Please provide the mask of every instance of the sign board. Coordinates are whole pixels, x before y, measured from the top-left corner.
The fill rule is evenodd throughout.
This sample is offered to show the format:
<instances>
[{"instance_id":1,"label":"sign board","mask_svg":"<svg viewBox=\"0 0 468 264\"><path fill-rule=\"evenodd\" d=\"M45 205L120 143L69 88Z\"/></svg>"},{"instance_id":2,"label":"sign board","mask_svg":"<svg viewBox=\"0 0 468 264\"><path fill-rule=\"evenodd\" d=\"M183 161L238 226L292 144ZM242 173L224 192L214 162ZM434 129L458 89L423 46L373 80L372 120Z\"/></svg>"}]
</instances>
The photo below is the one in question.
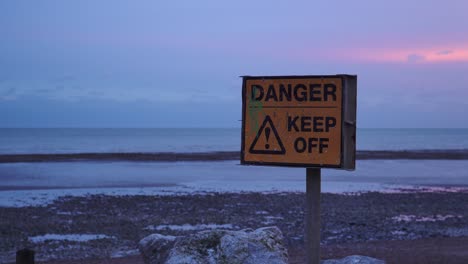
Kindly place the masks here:
<instances>
[{"instance_id":1,"label":"sign board","mask_svg":"<svg viewBox=\"0 0 468 264\"><path fill-rule=\"evenodd\" d=\"M354 170L355 166L356 108L356 96L357 76L347 75L330 75L326 76L243 76L242 98L243 104L241 164L330 168Z\"/></svg>"}]
</instances>

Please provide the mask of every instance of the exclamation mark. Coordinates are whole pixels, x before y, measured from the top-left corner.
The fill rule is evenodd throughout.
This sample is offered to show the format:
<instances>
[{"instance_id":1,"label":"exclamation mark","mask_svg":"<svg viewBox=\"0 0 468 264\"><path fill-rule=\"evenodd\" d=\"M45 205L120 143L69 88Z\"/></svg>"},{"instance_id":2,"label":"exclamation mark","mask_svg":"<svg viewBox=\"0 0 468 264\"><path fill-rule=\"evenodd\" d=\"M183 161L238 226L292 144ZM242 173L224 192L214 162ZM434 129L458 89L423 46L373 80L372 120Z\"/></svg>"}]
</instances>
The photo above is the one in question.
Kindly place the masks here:
<instances>
[{"instance_id":1,"label":"exclamation mark","mask_svg":"<svg viewBox=\"0 0 468 264\"><path fill-rule=\"evenodd\" d=\"M266 128L265 129L266 140L268 143L269 139L270 133L270 128L268 127ZM265 145L266 150L267 149L271 148L270 147L270 146L267 142Z\"/></svg>"}]
</instances>

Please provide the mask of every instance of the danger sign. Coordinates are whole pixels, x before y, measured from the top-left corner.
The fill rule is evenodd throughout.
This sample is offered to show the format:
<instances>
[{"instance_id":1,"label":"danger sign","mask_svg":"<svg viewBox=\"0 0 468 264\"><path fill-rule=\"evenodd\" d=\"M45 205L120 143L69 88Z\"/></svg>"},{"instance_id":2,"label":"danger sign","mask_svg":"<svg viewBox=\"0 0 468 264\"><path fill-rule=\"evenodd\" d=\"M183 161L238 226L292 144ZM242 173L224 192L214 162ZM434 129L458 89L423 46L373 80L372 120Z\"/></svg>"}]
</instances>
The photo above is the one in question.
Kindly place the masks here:
<instances>
[{"instance_id":1,"label":"danger sign","mask_svg":"<svg viewBox=\"0 0 468 264\"><path fill-rule=\"evenodd\" d=\"M279 76L259 77L247 76L243 77L243 117L241 163L255 165L270 165L308 167L323 167L353 170L355 166L356 101L356 76L346 75L334 75L330 76Z\"/></svg>"}]
</instances>

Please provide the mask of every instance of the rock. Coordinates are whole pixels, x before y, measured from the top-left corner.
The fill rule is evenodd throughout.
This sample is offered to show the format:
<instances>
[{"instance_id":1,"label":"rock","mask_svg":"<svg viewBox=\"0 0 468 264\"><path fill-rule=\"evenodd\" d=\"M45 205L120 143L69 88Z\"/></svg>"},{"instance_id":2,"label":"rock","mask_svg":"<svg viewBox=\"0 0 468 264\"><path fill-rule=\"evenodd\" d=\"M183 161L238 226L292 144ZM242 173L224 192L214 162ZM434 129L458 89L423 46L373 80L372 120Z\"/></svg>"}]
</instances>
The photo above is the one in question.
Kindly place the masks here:
<instances>
[{"instance_id":1,"label":"rock","mask_svg":"<svg viewBox=\"0 0 468 264\"><path fill-rule=\"evenodd\" d=\"M288 257L287 250L283 244L283 236L280 230L276 227L263 227L252 232L251 230L234 232L228 233L221 238L220 246L222 257L228 261L225 263L239 263L252 264L256 263L261 264L280 264L288 262Z\"/></svg>"},{"instance_id":2,"label":"rock","mask_svg":"<svg viewBox=\"0 0 468 264\"><path fill-rule=\"evenodd\" d=\"M381 260L370 257L365 256L353 255L354 256L350 256L340 259L334 259L321 261L321 264L385 264L385 262Z\"/></svg>"},{"instance_id":3,"label":"rock","mask_svg":"<svg viewBox=\"0 0 468 264\"><path fill-rule=\"evenodd\" d=\"M153 264L158 263L163 263L166 259L170 250L173 246L175 242L176 238L175 236L167 236L159 234L152 234L142 239L139 243L139 249L143 257L145 263L149 263Z\"/></svg>"},{"instance_id":4,"label":"rock","mask_svg":"<svg viewBox=\"0 0 468 264\"><path fill-rule=\"evenodd\" d=\"M173 264L181 264L218 263L218 248L222 236L226 234L229 231L221 230L211 230L207 231L201 231L190 236L179 239L170 252L166 262L162 262L160 263Z\"/></svg>"},{"instance_id":5,"label":"rock","mask_svg":"<svg viewBox=\"0 0 468 264\"><path fill-rule=\"evenodd\" d=\"M172 249L166 247L172 243L161 243L161 237L166 237L158 234L154 234L143 239L140 243L140 250L144 256L145 263L152 264L160 263L171 264L213 264L217 263L230 264L284 264L288 263L288 257L287 250L283 244L283 236L280 230L276 227L264 227L256 230L248 229L238 231L222 230L214 230L202 231L186 237L178 237L176 240Z\"/></svg>"}]
</instances>

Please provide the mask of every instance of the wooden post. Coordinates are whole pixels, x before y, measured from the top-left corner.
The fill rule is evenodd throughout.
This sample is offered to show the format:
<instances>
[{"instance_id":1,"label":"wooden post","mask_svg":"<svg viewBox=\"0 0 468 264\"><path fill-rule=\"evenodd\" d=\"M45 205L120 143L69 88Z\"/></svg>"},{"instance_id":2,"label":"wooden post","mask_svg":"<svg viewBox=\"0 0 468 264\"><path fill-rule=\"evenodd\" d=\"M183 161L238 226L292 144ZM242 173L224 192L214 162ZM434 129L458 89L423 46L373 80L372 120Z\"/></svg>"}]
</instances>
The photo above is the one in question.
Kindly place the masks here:
<instances>
[{"instance_id":1,"label":"wooden post","mask_svg":"<svg viewBox=\"0 0 468 264\"><path fill-rule=\"evenodd\" d=\"M35 263L34 256L35 252L32 250L26 248L16 252L16 264L33 264Z\"/></svg>"},{"instance_id":2,"label":"wooden post","mask_svg":"<svg viewBox=\"0 0 468 264\"><path fill-rule=\"evenodd\" d=\"M306 262L308 264L319 264L320 262L320 215L321 174L321 168L306 168L306 199L305 222L305 240Z\"/></svg>"}]
</instances>

